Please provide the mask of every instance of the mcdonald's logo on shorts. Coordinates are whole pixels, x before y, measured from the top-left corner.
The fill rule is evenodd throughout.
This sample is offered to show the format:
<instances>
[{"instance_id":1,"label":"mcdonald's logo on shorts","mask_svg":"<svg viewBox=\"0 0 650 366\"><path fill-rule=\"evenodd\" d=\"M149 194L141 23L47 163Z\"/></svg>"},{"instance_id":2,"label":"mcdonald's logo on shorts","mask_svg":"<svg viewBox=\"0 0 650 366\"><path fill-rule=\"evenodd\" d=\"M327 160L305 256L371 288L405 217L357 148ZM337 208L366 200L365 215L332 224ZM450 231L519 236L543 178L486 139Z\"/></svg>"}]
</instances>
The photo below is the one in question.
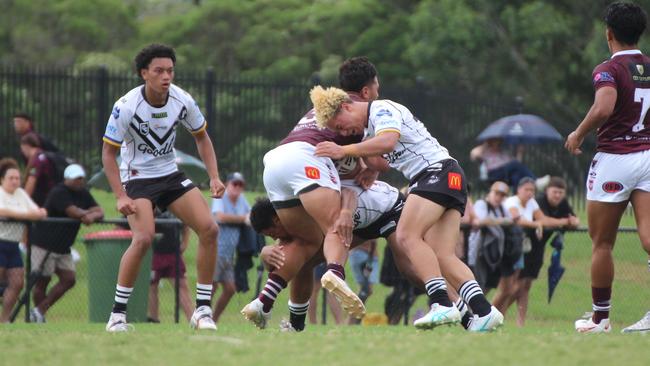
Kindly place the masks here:
<instances>
[{"instance_id":1,"label":"mcdonald's logo on shorts","mask_svg":"<svg viewBox=\"0 0 650 366\"><path fill-rule=\"evenodd\" d=\"M305 173L308 178L313 179L320 179L320 170L317 168L316 167L306 166L305 169Z\"/></svg>"},{"instance_id":2,"label":"mcdonald's logo on shorts","mask_svg":"<svg viewBox=\"0 0 650 366\"><path fill-rule=\"evenodd\" d=\"M453 190L459 190L459 192L462 188L462 176L458 173L448 173L448 187Z\"/></svg>"}]
</instances>

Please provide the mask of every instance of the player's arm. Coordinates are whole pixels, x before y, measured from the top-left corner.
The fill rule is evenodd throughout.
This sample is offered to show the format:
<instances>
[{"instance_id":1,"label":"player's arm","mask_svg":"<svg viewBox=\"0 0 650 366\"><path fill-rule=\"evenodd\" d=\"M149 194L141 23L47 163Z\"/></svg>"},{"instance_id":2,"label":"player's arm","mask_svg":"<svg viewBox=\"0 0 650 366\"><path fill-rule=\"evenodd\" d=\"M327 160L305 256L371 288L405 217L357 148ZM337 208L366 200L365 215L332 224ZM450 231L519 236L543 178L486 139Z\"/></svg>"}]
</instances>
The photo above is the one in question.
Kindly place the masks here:
<instances>
[{"instance_id":1,"label":"player's arm","mask_svg":"<svg viewBox=\"0 0 650 366\"><path fill-rule=\"evenodd\" d=\"M346 156L362 157L377 156L393 151L400 137L400 133L394 130L387 130L385 131L380 131L378 135L359 143L342 146L340 146L333 142L322 142L317 145L316 152L317 156L329 157L333 159L340 159Z\"/></svg>"},{"instance_id":2,"label":"player's arm","mask_svg":"<svg viewBox=\"0 0 650 366\"><path fill-rule=\"evenodd\" d=\"M570 153L577 154L581 153L580 147L583 143L584 139L587 134L603 125L609 118L613 112L617 98L617 89L611 86L603 86L596 90L594 102L584 119L575 130L567 138L565 146Z\"/></svg>"},{"instance_id":3,"label":"player's arm","mask_svg":"<svg viewBox=\"0 0 650 366\"><path fill-rule=\"evenodd\" d=\"M119 168L116 161L117 155L119 148L117 145L112 142L108 142L104 140L102 151L102 163L107 180L117 200L117 207L118 211L126 216L128 216L135 213L136 209L135 204L127 195L122 187L119 174Z\"/></svg>"},{"instance_id":4,"label":"player's arm","mask_svg":"<svg viewBox=\"0 0 650 366\"><path fill-rule=\"evenodd\" d=\"M219 177L216 155L210 138L205 129L200 130L200 131L193 133L198 152L207 169L210 180L210 188L212 197L218 198L222 197L225 190L225 187Z\"/></svg>"},{"instance_id":5,"label":"player's arm","mask_svg":"<svg viewBox=\"0 0 650 366\"><path fill-rule=\"evenodd\" d=\"M338 218L334 226L335 227L334 232L338 235L345 245L349 247L352 242L352 236L354 225L353 216L357 206L357 198L356 194L353 190L343 187L341 188L341 210Z\"/></svg>"}]
</instances>

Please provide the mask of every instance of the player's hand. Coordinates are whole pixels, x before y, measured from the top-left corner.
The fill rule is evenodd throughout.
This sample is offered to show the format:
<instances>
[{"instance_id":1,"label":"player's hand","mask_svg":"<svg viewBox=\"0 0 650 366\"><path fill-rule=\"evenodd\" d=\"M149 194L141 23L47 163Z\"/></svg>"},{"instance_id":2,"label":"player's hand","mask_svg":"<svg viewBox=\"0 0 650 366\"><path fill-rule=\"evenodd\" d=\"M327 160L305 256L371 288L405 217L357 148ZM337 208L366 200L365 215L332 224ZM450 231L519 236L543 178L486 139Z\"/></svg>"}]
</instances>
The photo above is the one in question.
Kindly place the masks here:
<instances>
[{"instance_id":1,"label":"player's hand","mask_svg":"<svg viewBox=\"0 0 650 366\"><path fill-rule=\"evenodd\" d=\"M350 247L352 241L354 224L353 219L352 212L348 209L342 209L338 218L335 224L333 232L337 234L346 247Z\"/></svg>"},{"instance_id":2,"label":"player's hand","mask_svg":"<svg viewBox=\"0 0 650 366\"><path fill-rule=\"evenodd\" d=\"M333 142L322 142L317 144L315 154L316 156L325 157L329 157L335 160L340 159L346 156L342 147Z\"/></svg>"},{"instance_id":3,"label":"player's hand","mask_svg":"<svg viewBox=\"0 0 650 366\"><path fill-rule=\"evenodd\" d=\"M280 268L284 265L285 257L283 250L283 246L280 245L264 246L260 253L260 258L266 269L269 271Z\"/></svg>"},{"instance_id":4,"label":"player's hand","mask_svg":"<svg viewBox=\"0 0 650 366\"><path fill-rule=\"evenodd\" d=\"M369 189L373 184L378 177L380 172L364 167L355 177L355 182L365 190Z\"/></svg>"},{"instance_id":5,"label":"player's hand","mask_svg":"<svg viewBox=\"0 0 650 366\"><path fill-rule=\"evenodd\" d=\"M132 215L132 214L136 213L136 207L135 203L132 199L125 195L122 196L117 199L117 210L122 214L126 216Z\"/></svg>"},{"instance_id":6,"label":"player's hand","mask_svg":"<svg viewBox=\"0 0 650 366\"><path fill-rule=\"evenodd\" d=\"M225 191L225 187L223 183L219 178L215 178L210 180L210 186L211 196L214 198L221 198L223 195Z\"/></svg>"},{"instance_id":7,"label":"player's hand","mask_svg":"<svg viewBox=\"0 0 650 366\"><path fill-rule=\"evenodd\" d=\"M577 132L578 131L572 131L568 136L565 144L565 148L573 155L577 155L582 153L582 150L580 148L584 140L584 137L580 136Z\"/></svg>"}]
</instances>

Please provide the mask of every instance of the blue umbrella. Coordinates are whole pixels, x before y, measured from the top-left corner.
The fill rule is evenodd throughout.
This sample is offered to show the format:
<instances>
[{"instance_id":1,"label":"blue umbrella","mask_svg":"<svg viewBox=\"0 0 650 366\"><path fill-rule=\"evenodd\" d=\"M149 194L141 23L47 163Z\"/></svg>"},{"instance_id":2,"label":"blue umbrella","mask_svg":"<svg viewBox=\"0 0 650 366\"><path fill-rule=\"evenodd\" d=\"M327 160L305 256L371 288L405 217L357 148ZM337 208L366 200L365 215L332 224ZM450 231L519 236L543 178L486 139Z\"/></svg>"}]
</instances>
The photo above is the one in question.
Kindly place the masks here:
<instances>
[{"instance_id":1,"label":"blue umbrella","mask_svg":"<svg viewBox=\"0 0 650 366\"><path fill-rule=\"evenodd\" d=\"M563 139L559 132L545 120L538 116L527 114L518 114L501 118L493 122L484 130L478 135L477 140L481 142L493 138L499 138L504 139L507 144L531 144L547 142L562 141Z\"/></svg>"}]
</instances>

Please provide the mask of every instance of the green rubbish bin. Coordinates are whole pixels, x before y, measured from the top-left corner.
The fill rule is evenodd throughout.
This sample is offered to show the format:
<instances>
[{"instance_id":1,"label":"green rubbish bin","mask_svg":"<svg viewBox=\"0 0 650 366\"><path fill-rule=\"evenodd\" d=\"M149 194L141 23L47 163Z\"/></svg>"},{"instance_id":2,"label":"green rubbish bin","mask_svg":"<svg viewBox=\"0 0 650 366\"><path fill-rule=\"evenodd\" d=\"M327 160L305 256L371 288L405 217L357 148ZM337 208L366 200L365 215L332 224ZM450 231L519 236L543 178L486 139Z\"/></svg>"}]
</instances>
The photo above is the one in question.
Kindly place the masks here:
<instances>
[{"instance_id":1,"label":"green rubbish bin","mask_svg":"<svg viewBox=\"0 0 650 366\"><path fill-rule=\"evenodd\" d=\"M130 245L132 235L130 230L111 230L91 233L84 236L84 241L87 251L88 275L88 310L90 322L106 322L111 312L114 301L117 278L121 257ZM150 249L142 260L138 276L128 303L128 322L147 322L148 292L151 272L152 250Z\"/></svg>"}]
</instances>

